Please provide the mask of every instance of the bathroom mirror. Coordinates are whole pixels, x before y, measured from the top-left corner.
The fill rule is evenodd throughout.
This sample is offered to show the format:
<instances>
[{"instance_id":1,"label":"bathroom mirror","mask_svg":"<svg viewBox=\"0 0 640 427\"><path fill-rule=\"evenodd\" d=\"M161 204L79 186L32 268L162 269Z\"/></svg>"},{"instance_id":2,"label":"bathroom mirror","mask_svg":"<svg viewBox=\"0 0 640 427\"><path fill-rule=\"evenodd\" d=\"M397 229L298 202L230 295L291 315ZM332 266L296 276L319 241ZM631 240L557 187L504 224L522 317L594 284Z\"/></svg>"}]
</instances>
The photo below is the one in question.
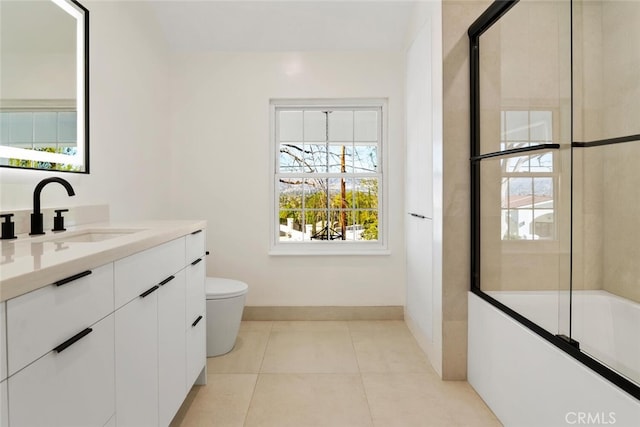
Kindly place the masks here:
<instances>
[{"instance_id":1,"label":"bathroom mirror","mask_svg":"<svg viewBox=\"0 0 640 427\"><path fill-rule=\"evenodd\" d=\"M0 5L0 167L63 171L82 173L89 173L88 44L88 10L75 0L1 0Z\"/></svg>"}]
</instances>

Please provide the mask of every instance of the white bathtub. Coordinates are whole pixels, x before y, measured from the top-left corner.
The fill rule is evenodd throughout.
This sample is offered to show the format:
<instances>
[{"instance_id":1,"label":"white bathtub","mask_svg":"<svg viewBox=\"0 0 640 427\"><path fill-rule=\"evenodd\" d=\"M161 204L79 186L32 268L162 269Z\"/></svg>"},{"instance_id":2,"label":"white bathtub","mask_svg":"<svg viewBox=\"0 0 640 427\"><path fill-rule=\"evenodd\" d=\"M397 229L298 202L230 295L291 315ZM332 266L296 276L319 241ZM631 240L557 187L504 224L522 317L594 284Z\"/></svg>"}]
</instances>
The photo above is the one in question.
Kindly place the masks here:
<instances>
[{"instance_id":1,"label":"white bathtub","mask_svg":"<svg viewBox=\"0 0 640 427\"><path fill-rule=\"evenodd\" d=\"M614 425L618 427L637 427L640 419L640 401L518 322L475 294L469 292L468 333L468 381L490 407L506 427L556 427L580 424L601 425ZM626 353L620 365L629 364L637 369L637 361L625 346L631 341L638 343L638 323L620 326L630 314L638 314L638 305L620 299L603 292L587 292L575 297L574 306L576 316L574 328L584 331L591 329L588 335L576 336L585 350L593 341L602 345L601 354ZM491 295L518 312L533 314L538 324L558 325L558 302L566 296L543 292L505 292ZM632 332L637 331L623 338L621 334ZM606 329L613 324L615 329Z\"/></svg>"},{"instance_id":2,"label":"white bathtub","mask_svg":"<svg viewBox=\"0 0 640 427\"><path fill-rule=\"evenodd\" d=\"M573 292L572 311L571 337L579 342L581 350L640 385L640 304L601 290ZM569 335L569 292L547 291L491 291L486 293L552 333Z\"/></svg>"}]
</instances>

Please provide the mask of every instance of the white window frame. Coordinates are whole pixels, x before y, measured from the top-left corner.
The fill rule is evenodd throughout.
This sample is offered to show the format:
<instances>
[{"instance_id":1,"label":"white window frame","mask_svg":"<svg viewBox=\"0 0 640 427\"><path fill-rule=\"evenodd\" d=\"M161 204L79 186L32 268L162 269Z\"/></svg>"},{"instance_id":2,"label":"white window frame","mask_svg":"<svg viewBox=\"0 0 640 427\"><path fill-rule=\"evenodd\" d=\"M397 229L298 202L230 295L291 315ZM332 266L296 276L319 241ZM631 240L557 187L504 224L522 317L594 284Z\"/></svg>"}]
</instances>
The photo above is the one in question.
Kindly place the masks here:
<instances>
[{"instance_id":1,"label":"white window frame","mask_svg":"<svg viewBox=\"0 0 640 427\"><path fill-rule=\"evenodd\" d=\"M387 167L388 161L387 100L379 98L371 99L270 99L270 166L269 170L270 194L270 223L269 232L270 238L269 255L389 255L388 242L388 179ZM324 241L302 242L279 242L279 195L277 184L279 180L278 161L279 148L276 132L276 111L283 108L297 108L367 108L376 107L381 109L381 125L378 157L379 183L378 224L378 241Z\"/></svg>"}]
</instances>

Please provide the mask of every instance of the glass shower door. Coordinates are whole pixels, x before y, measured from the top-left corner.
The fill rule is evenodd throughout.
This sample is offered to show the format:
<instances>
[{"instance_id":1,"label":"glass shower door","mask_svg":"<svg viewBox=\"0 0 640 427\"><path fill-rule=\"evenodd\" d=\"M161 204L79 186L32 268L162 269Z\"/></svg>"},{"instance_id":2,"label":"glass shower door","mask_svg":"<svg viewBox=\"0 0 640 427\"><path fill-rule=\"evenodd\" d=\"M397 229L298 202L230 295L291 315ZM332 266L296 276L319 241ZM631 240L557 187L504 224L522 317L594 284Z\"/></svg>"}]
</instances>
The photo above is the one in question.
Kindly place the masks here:
<instances>
[{"instance_id":1,"label":"glass shower door","mask_svg":"<svg viewBox=\"0 0 640 427\"><path fill-rule=\"evenodd\" d=\"M479 201L479 257L477 282L482 292L552 334L570 336L569 308L571 213L571 59L570 3L522 0L480 36L479 64L480 138L472 163L477 170Z\"/></svg>"}]
</instances>

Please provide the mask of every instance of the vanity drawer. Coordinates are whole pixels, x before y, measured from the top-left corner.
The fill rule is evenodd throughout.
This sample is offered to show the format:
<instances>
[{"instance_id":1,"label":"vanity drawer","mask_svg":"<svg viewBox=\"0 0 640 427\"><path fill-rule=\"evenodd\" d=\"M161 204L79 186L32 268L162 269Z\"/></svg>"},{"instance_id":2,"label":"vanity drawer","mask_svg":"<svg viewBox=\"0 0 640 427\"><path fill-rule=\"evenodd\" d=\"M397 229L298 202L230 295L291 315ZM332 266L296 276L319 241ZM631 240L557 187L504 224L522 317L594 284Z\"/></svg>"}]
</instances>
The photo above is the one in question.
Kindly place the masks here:
<instances>
[{"instance_id":1,"label":"vanity drawer","mask_svg":"<svg viewBox=\"0 0 640 427\"><path fill-rule=\"evenodd\" d=\"M88 333L63 350L50 352L8 379L9 407L9 421L11 426L34 426L67 427L72 426L103 427L115 412L114 315L111 314L91 326Z\"/></svg>"},{"instance_id":2,"label":"vanity drawer","mask_svg":"<svg viewBox=\"0 0 640 427\"><path fill-rule=\"evenodd\" d=\"M113 263L92 270L90 274L65 283L62 281L12 299L7 301L7 334L8 366L9 376L13 374L38 358L47 353L80 331L108 315L114 310Z\"/></svg>"},{"instance_id":3,"label":"vanity drawer","mask_svg":"<svg viewBox=\"0 0 640 427\"><path fill-rule=\"evenodd\" d=\"M205 255L206 248L205 250L206 238L206 231L202 229L185 236L186 242L186 264L190 263L199 258Z\"/></svg>"},{"instance_id":4,"label":"vanity drawer","mask_svg":"<svg viewBox=\"0 0 640 427\"><path fill-rule=\"evenodd\" d=\"M115 305L116 309L127 303L182 269L185 263L185 238L180 238L122 259L115 262Z\"/></svg>"}]
</instances>

